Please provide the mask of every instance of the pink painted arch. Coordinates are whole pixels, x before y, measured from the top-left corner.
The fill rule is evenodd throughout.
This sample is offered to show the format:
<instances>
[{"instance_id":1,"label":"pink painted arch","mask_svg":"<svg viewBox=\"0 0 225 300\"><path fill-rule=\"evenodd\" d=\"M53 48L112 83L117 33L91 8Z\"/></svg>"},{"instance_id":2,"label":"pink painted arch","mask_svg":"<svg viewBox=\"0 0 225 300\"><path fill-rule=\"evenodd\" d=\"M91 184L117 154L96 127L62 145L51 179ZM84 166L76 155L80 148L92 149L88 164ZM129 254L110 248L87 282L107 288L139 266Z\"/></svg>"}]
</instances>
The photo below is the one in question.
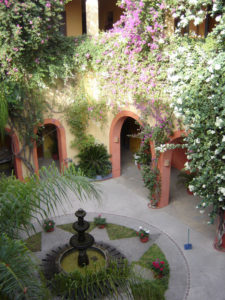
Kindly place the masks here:
<instances>
[{"instance_id":1,"label":"pink painted arch","mask_svg":"<svg viewBox=\"0 0 225 300\"><path fill-rule=\"evenodd\" d=\"M121 175L121 152L120 135L123 124L127 117L130 117L134 119L141 125L143 125L142 124L139 117L135 113L128 111L120 111L113 120L111 124L110 130L109 141L110 150L112 166L112 176L113 178L118 177Z\"/></svg>"},{"instance_id":2,"label":"pink painted arch","mask_svg":"<svg viewBox=\"0 0 225 300\"><path fill-rule=\"evenodd\" d=\"M18 179L22 181L24 180L22 170L22 162L20 158L16 156L19 154L20 149L19 144L19 140L17 136L13 131L8 128L5 128L5 131L9 134L11 138L12 146L14 154L14 164L15 174Z\"/></svg>"}]
</instances>

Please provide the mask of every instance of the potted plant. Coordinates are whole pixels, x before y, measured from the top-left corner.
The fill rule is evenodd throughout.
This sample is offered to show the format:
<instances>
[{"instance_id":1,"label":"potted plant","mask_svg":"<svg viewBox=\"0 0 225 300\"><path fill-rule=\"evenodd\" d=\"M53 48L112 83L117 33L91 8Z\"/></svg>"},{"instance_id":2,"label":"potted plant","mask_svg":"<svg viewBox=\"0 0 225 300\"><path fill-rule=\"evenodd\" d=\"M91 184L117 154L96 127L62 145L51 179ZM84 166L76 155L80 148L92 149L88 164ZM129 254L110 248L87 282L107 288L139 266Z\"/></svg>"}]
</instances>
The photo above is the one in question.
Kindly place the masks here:
<instances>
[{"instance_id":1,"label":"potted plant","mask_svg":"<svg viewBox=\"0 0 225 300\"><path fill-rule=\"evenodd\" d=\"M54 231L55 222L54 221L50 219L46 219L43 224L43 228L45 232L50 232Z\"/></svg>"},{"instance_id":2,"label":"potted plant","mask_svg":"<svg viewBox=\"0 0 225 300\"><path fill-rule=\"evenodd\" d=\"M158 278L162 278L164 276L165 268L165 262L163 261L159 261L159 259L155 259L157 260L152 263L152 268L154 272L155 277Z\"/></svg>"},{"instance_id":3,"label":"potted plant","mask_svg":"<svg viewBox=\"0 0 225 300\"><path fill-rule=\"evenodd\" d=\"M139 229L140 230L136 232L137 236L139 237L141 242L143 243L148 242L149 238L149 230L142 228L142 226L140 226Z\"/></svg>"},{"instance_id":4,"label":"potted plant","mask_svg":"<svg viewBox=\"0 0 225 300\"><path fill-rule=\"evenodd\" d=\"M97 218L96 216L94 219L94 223L97 227L101 229L104 228L105 228L106 224L106 218L102 218L101 214L99 214Z\"/></svg>"}]
</instances>

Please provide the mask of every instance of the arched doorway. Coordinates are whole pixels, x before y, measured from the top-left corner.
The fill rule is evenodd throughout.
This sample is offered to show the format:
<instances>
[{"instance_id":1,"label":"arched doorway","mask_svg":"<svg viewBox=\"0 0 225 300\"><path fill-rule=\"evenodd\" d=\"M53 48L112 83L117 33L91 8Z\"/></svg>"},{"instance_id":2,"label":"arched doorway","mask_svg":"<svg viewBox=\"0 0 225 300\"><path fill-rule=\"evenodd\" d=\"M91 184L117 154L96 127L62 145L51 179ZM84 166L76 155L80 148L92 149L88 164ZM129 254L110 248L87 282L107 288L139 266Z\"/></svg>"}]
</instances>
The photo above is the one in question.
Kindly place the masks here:
<instances>
[{"instance_id":1,"label":"arched doorway","mask_svg":"<svg viewBox=\"0 0 225 300\"><path fill-rule=\"evenodd\" d=\"M53 160L58 168L60 167L59 162L58 142L57 135L57 128L55 125L51 124L47 124L44 126L39 128L37 133L38 137L37 144L37 152L39 168L43 167L41 166L45 166L47 167L52 164Z\"/></svg>"},{"instance_id":2,"label":"arched doorway","mask_svg":"<svg viewBox=\"0 0 225 300\"><path fill-rule=\"evenodd\" d=\"M67 160L66 141L65 132L64 128L58 120L52 119L45 119L43 125L36 129L36 133L38 136L37 142L34 142L34 148L33 155L35 168L35 172L38 173L39 168L43 166L48 166L54 161L57 167L58 166L60 171L63 171L63 166L67 165Z\"/></svg>"},{"instance_id":3,"label":"arched doorway","mask_svg":"<svg viewBox=\"0 0 225 300\"><path fill-rule=\"evenodd\" d=\"M129 141L129 139L128 135L126 138L126 132L130 131L135 130L139 127L135 125L135 121L139 123L141 125L140 119L139 118L135 113L128 111L123 111L119 113L118 113L116 117L113 119L110 130L110 150L112 166L112 174L113 178L118 177L121 175L121 154L125 145L125 144L130 147L130 142L131 144L133 143ZM129 128L134 128L132 129L127 129ZM124 124L124 129L123 127Z\"/></svg>"},{"instance_id":4,"label":"arched doorway","mask_svg":"<svg viewBox=\"0 0 225 300\"><path fill-rule=\"evenodd\" d=\"M120 142L121 150L121 172L125 168L132 164L134 164L134 154L140 149L141 139L137 137L137 136L141 129L140 126L134 118L128 117L127 117L124 122L121 129L120 139L121 143Z\"/></svg>"},{"instance_id":5,"label":"arched doorway","mask_svg":"<svg viewBox=\"0 0 225 300\"><path fill-rule=\"evenodd\" d=\"M7 176L14 174L18 179L23 180L22 171L22 167L21 160L17 157L16 156L19 151L19 142L17 137L15 133L12 133L10 129L6 128L5 130L5 134L1 140L0 138L0 173L2 173Z\"/></svg>"}]
</instances>

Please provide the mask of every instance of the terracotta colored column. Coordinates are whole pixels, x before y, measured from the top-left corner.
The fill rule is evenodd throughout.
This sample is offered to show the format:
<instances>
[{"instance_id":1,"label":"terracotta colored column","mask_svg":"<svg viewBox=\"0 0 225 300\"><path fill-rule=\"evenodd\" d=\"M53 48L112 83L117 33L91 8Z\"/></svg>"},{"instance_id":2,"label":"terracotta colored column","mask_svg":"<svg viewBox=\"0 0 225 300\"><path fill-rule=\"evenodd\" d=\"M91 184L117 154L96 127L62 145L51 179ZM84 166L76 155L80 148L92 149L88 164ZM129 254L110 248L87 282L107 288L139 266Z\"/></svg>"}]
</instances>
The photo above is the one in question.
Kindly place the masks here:
<instances>
[{"instance_id":1,"label":"terracotta colored column","mask_svg":"<svg viewBox=\"0 0 225 300\"><path fill-rule=\"evenodd\" d=\"M158 161L158 168L160 172L161 184L161 193L160 200L158 204L158 207L161 208L167 206L169 203L170 183L171 162L172 156L172 149L161 154Z\"/></svg>"},{"instance_id":2,"label":"terracotta colored column","mask_svg":"<svg viewBox=\"0 0 225 300\"><path fill-rule=\"evenodd\" d=\"M86 16L87 30L87 34L90 35L97 35L99 31L99 15L98 0L86 0Z\"/></svg>"}]
</instances>

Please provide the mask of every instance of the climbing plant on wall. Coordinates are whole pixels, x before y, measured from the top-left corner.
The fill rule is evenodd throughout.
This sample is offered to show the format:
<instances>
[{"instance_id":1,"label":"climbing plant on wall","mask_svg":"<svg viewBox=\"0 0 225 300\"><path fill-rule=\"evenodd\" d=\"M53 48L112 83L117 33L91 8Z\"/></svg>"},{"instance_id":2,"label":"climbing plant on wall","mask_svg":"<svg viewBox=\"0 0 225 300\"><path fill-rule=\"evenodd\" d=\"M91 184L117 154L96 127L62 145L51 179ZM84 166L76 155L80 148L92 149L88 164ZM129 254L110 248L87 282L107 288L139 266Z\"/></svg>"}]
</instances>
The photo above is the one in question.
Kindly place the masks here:
<instances>
[{"instance_id":1,"label":"climbing plant on wall","mask_svg":"<svg viewBox=\"0 0 225 300\"><path fill-rule=\"evenodd\" d=\"M71 62L71 52L74 46L72 39L64 37L59 32L62 17L61 14L64 8L64 1L42 0L37 2L33 0L29 0L25 2L5 0L0 2L0 16L1 20L0 29L0 76L1 82L0 87L1 93L0 116L0 129L3 135L6 124L10 127L12 131L18 131L22 147L17 156L22 159L25 165L31 173L34 171L31 162L32 149L33 145L32 141L35 140L34 129L42 120L43 116L43 112L49 108L45 95L49 88L66 80L72 76L71 67L69 62Z\"/></svg>"}]
</instances>

